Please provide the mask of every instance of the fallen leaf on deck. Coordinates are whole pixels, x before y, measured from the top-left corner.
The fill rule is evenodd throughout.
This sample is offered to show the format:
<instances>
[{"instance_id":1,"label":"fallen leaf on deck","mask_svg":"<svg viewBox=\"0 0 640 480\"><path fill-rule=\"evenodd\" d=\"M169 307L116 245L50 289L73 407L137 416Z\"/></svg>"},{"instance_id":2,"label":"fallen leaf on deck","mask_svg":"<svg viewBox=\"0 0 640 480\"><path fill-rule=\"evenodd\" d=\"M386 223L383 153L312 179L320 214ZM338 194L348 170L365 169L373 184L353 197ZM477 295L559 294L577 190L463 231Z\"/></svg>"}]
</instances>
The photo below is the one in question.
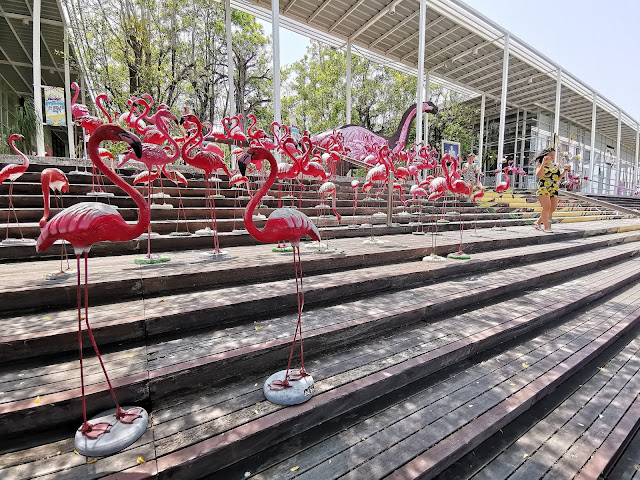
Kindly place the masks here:
<instances>
[{"instance_id":1,"label":"fallen leaf on deck","mask_svg":"<svg viewBox=\"0 0 640 480\"><path fill-rule=\"evenodd\" d=\"M34 402L37 403L41 402L40 401L40 396L37 396Z\"/></svg>"},{"instance_id":2,"label":"fallen leaf on deck","mask_svg":"<svg viewBox=\"0 0 640 480\"><path fill-rule=\"evenodd\" d=\"M509 384L511 385L509 386L513 386L517 385L513 382Z\"/></svg>"},{"instance_id":3,"label":"fallen leaf on deck","mask_svg":"<svg viewBox=\"0 0 640 480\"><path fill-rule=\"evenodd\" d=\"M255 415L256 414L259 414L258 410L254 410Z\"/></svg>"},{"instance_id":4,"label":"fallen leaf on deck","mask_svg":"<svg viewBox=\"0 0 640 480\"><path fill-rule=\"evenodd\" d=\"M584 424L578 423L579 426L584 427Z\"/></svg>"},{"instance_id":5,"label":"fallen leaf on deck","mask_svg":"<svg viewBox=\"0 0 640 480\"><path fill-rule=\"evenodd\" d=\"M140 464L146 463L146 462L142 456L138 456L137 459L137 463Z\"/></svg>"},{"instance_id":6,"label":"fallen leaf on deck","mask_svg":"<svg viewBox=\"0 0 640 480\"><path fill-rule=\"evenodd\" d=\"M57 451L55 455L57 456L61 455L61 451L58 451L58 453Z\"/></svg>"},{"instance_id":7,"label":"fallen leaf on deck","mask_svg":"<svg viewBox=\"0 0 640 480\"><path fill-rule=\"evenodd\" d=\"M293 471L297 471L300 467L298 466L294 466L296 467L293 467L289 470Z\"/></svg>"},{"instance_id":8,"label":"fallen leaf on deck","mask_svg":"<svg viewBox=\"0 0 640 480\"><path fill-rule=\"evenodd\" d=\"M165 301L163 300L159 300L158 303L162 303Z\"/></svg>"},{"instance_id":9,"label":"fallen leaf on deck","mask_svg":"<svg viewBox=\"0 0 640 480\"><path fill-rule=\"evenodd\" d=\"M73 453L77 454L78 455L79 455L79 451L78 453L77 449L74 448Z\"/></svg>"},{"instance_id":10,"label":"fallen leaf on deck","mask_svg":"<svg viewBox=\"0 0 640 480\"><path fill-rule=\"evenodd\" d=\"M51 317L45 317L45 320L51 320Z\"/></svg>"},{"instance_id":11,"label":"fallen leaf on deck","mask_svg":"<svg viewBox=\"0 0 640 480\"><path fill-rule=\"evenodd\" d=\"M529 455L525 453L523 456L523 458L529 457L527 456Z\"/></svg>"},{"instance_id":12,"label":"fallen leaf on deck","mask_svg":"<svg viewBox=\"0 0 640 480\"><path fill-rule=\"evenodd\" d=\"M258 330L262 329L264 327L258 326L256 326L255 329Z\"/></svg>"},{"instance_id":13,"label":"fallen leaf on deck","mask_svg":"<svg viewBox=\"0 0 640 480\"><path fill-rule=\"evenodd\" d=\"M258 387L256 386L258 386L257 382L254 386Z\"/></svg>"},{"instance_id":14,"label":"fallen leaf on deck","mask_svg":"<svg viewBox=\"0 0 640 480\"><path fill-rule=\"evenodd\" d=\"M471 408L474 406L471 404L469 404L468 407Z\"/></svg>"},{"instance_id":15,"label":"fallen leaf on deck","mask_svg":"<svg viewBox=\"0 0 640 480\"><path fill-rule=\"evenodd\" d=\"M603 415L601 414L599 414L599 418L602 419L603 417Z\"/></svg>"},{"instance_id":16,"label":"fallen leaf on deck","mask_svg":"<svg viewBox=\"0 0 640 480\"><path fill-rule=\"evenodd\" d=\"M98 459L96 458L94 459L93 459L89 461L85 462L88 464L91 464L97 462Z\"/></svg>"},{"instance_id":17,"label":"fallen leaf on deck","mask_svg":"<svg viewBox=\"0 0 640 480\"><path fill-rule=\"evenodd\" d=\"M133 354L128 354L123 357L127 358L133 358Z\"/></svg>"},{"instance_id":18,"label":"fallen leaf on deck","mask_svg":"<svg viewBox=\"0 0 640 480\"><path fill-rule=\"evenodd\" d=\"M522 364L523 369L524 368L528 368L528 366L524 361Z\"/></svg>"}]
</instances>

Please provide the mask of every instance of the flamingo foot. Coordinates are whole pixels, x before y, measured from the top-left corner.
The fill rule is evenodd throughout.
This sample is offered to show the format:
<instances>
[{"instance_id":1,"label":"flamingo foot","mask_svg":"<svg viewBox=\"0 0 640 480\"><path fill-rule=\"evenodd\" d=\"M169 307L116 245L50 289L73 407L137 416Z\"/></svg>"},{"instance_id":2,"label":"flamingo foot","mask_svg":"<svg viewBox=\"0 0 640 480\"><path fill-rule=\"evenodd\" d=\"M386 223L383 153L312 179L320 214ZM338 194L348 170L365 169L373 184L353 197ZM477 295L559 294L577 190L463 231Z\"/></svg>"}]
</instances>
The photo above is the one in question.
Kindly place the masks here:
<instances>
[{"instance_id":1,"label":"flamingo foot","mask_svg":"<svg viewBox=\"0 0 640 480\"><path fill-rule=\"evenodd\" d=\"M88 438L93 440L98 438L104 434L110 432L111 424L107 422L100 422L92 424L86 421L78 430L81 434Z\"/></svg>"},{"instance_id":2,"label":"flamingo foot","mask_svg":"<svg viewBox=\"0 0 640 480\"><path fill-rule=\"evenodd\" d=\"M143 408L128 406L123 408L111 409L101 413L91 420L92 424L85 424L75 433L74 446L81 455L92 457L108 456L121 451L132 444L142 436L148 425L148 414ZM90 430L85 432L82 430Z\"/></svg>"},{"instance_id":3,"label":"flamingo foot","mask_svg":"<svg viewBox=\"0 0 640 480\"><path fill-rule=\"evenodd\" d=\"M275 404L282 405L294 405L302 403L310 399L315 393L313 377L302 370L293 370L289 371L289 377L285 378L287 373L285 369L270 376L265 382L263 388L263 392L267 400Z\"/></svg>"},{"instance_id":4,"label":"flamingo foot","mask_svg":"<svg viewBox=\"0 0 640 480\"><path fill-rule=\"evenodd\" d=\"M142 416L143 408L136 407L126 410L118 408L114 416L122 423L129 424L133 423L133 421Z\"/></svg>"}]
</instances>

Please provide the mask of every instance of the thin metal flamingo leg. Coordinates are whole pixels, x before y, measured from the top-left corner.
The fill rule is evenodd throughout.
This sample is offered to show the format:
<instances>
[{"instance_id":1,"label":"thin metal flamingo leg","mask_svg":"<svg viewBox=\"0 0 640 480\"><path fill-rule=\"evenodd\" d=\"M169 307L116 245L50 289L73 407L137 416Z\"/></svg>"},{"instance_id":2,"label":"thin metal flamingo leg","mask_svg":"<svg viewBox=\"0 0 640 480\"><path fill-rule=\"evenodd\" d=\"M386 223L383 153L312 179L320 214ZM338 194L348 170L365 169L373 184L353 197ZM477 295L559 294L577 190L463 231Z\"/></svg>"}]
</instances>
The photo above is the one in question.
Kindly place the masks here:
<instances>
[{"instance_id":1,"label":"thin metal flamingo leg","mask_svg":"<svg viewBox=\"0 0 640 480\"><path fill-rule=\"evenodd\" d=\"M93 439L97 438L103 434L109 432L111 425L107 422L102 422L91 424L87 420L83 367L82 327L82 307L80 254L76 254L77 262L77 300L78 322L78 337L79 351L81 382L82 403L83 417L83 423L79 430L84 436ZM86 301L86 293L85 295L85 303Z\"/></svg>"},{"instance_id":2,"label":"thin metal flamingo leg","mask_svg":"<svg viewBox=\"0 0 640 480\"><path fill-rule=\"evenodd\" d=\"M23 235L14 205L12 199L13 181L10 182L9 198L10 212L14 212L13 213L15 219L20 233L21 239L24 239ZM7 225L7 239L8 237L9 219L8 218Z\"/></svg>"},{"instance_id":3,"label":"thin metal flamingo leg","mask_svg":"<svg viewBox=\"0 0 640 480\"><path fill-rule=\"evenodd\" d=\"M88 306L88 253L84 252L85 268L85 321L90 338L95 352L99 360L102 369L109 387L110 392L116 407L115 417L124 423L132 423L137 418L141 416L140 414L141 410L138 408L134 408L126 411L122 410L117 400L116 395L109 378L94 337L89 323Z\"/></svg>"}]
</instances>

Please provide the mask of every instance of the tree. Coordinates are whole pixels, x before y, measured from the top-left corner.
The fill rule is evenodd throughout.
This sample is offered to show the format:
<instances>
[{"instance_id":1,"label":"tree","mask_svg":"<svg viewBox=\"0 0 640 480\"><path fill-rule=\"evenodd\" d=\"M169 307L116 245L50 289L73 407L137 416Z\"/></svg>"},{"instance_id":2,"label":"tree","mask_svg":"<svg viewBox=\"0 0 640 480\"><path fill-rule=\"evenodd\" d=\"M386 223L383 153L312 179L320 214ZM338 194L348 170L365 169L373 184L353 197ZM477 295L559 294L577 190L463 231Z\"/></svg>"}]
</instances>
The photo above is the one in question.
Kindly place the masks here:
<instances>
[{"instance_id":1,"label":"tree","mask_svg":"<svg viewBox=\"0 0 640 480\"><path fill-rule=\"evenodd\" d=\"M218 123L228 112L227 64L224 11L220 3L200 0L64 0L70 12L76 43L95 91L100 92L106 91L123 112L127 109L126 100L130 97L150 92L157 103L163 103L175 111L187 107L202 118ZM237 92L236 104L240 112L259 114L269 100L269 40L254 17L234 10L232 17L234 52L237 67L235 80Z\"/></svg>"},{"instance_id":2,"label":"tree","mask_svg":"<svg viewBox=\"0 0 640 480\"><path fill-rule=\"evenodd\" d=\"M430 85L431 101L437 105L439 109L438 115L430 115L429 128L429 142L431 146L439 150L441 145L442 140L447 140L460 142L461 146L461 154L468 152L477 144L477 137L474 131L474 122L478 115L478 111L461 101L462 100L457 93L432 84Z\"/></svg>"},{"instance_id":3,"label":"tree","mask_svg":"<svg viewBox=\"0 0 640 480\"><path fill-rule=\"evenodd\" d=\"M283 99L283 121L294 123L315 133L344 125L346 121L346 53L312 41L303 59L290 65L284 72L283 77L285 95ZM414 102L417 83L415 77L408 76L355 55L352 59L352 95L353 101L352 122L364 126L377 133L389 135L394 131L403 113L410 104Z\"/></svg>"}]
</instances>

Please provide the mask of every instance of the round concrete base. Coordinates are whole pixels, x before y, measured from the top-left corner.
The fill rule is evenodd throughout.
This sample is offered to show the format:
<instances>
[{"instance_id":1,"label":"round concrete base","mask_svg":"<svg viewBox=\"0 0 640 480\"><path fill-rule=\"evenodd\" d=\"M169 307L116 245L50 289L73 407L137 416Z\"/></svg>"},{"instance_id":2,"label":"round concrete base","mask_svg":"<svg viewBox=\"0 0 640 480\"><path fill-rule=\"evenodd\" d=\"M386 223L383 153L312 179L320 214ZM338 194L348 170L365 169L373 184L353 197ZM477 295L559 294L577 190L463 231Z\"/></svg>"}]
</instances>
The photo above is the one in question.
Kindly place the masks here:
<instances>
[{"instance_id":1,"label":"round concrete base","mask_svg":"<svg viewBox=\"0 0 640 480\"><path fill-rule=\"evenodd\" d=\"M348 224L348 229L359 229L360 227L360 225L356 224L350 224L349 226Z\"/></svg>"},{"instance_id":2,"label":"round concrete base","mask_svg":"<svg viewBox=\"0 0 640 480\"><path fill-rule=\"evenodd\" d=\"M459 260L465 260L470 259L470 255L466 254L462 252L458 252L454 253L451 253L447 255L447 258Z\"/></svg>"},{"instance_id":3,"label":"round concrete base","mask_svg":"<svg viewBox=\"0 0 640 480\"><path fill-rule=\"evenodd\" d=\"M150 198L156 199L157 198L170 198L172 197L168 194L161 192L157 193L155 193L151 195L150 194Z\"/></svg>"},{"instance_id":4,"label":"round concrete base","mask_svg":"<svg viewBox=\"0 0 640 480\"><path fill-rule=\"evenodd\" d=\"M166 203L159 204L153 203L150 205L150 209L159 210L169 210L174 208L172 204Z\"/></svg>"},{"instance_id":5,"label":"round concrete base","mask_svg":"<svg viewBox=\"0 0 640 480\"><path fill-rule=\"evenodd\" d=\"M423 231L412 231L414 232L410 232L414 235L425 235L425 232Z\"/></svg>"},{"instance_id":6,"label":"round concrete base","mask_svg":"<svg viewBox=\"0 0 640 480\"><path fill-rule=\"evenodd\" d=\"M67 173L70 175L92 175L92 173L87 171L74 170Z\"/></svg>"},{"instance_id":7,"label":"round concrete base","mask_svg":"<svg viewBox=\"0 0 640 480\"><path fill-rule=\"evenodd\" d=\"M442 219L438 219L436 223L441 224L447 224L451 222L448 220Z\"/></svg>"},{"instance_id":8,"label":"round concrete base","mask_svg":"<svg viewBox=\"0 0 640 480\"><path fill-rule=\"evenodd\" d=\"M387 241L376 238L369 238L365 240L362 243L366 245L382 245L386 243L387 243Z\"/></svg>"},{"instance_id":9,"label":"round concrete base","mask_svg":"<svg viewBox=\"0 0 640 480\"><path fill-rule=\"evenodd\" d=\"M280 390L272 390L270 384L275 380L284 380L286 372L286 370L282 370L270 376L265 382L263 388L264 394L268 401L278 405L295 405L303 403L311 398L315 393L313 377L309 375L298 380L289 380L291 387Z\"/></svg>"},{"instance_id":10,"label":"round concrete base","mask_svg":"<svg viewBox=\"0 0 640 480\"><path fill-rule=\"evenodd\" d=\"M238 235L248 234L248 231L245 229L235 229L230 233Z\"/></svg>"},{"instance_id":11,"label":"round concrete base","mask_svg":"<svg viewBox=\"0 0 640 480\"><path fill-rule=\"evenodd\" d=\"M32 239L24 239L10 238L1 241L2 246L3 245L11 245L15 246L19 245L24 246L32 246L36 245L36 241Z\"/></svg>"},{"instance_id":12,"label":"round concrete base","mask_svg":"<svg viewBox=\"0 0 640 480\"><path fill-rule=\"evenodd\" d=\"M288 246L286 247L276 247L272 248L272 252L279 253L289 253L293 252L293 248L292 246Z\"/></svg>"},{"instance_id":13,"label":"round concrete base","mask_svg":"<svg viewBox=\"0 0 640 480\"><path fill-rule=\"evenodd\" d=\"M138 258L134 259L134 263L138 265L149 265L161 263L165 263L171 261L170 257L158 255L151 255L151 257L146 257Z\"/></svg>"},{"instance_id":14,"label":"round concrete base","mask_svg":"<svg viewBox=\"0 0 640 480\"><path fill-rule=\"evenodd\" d=\"M201 254L207 257L211 260L216 261L221 261L230 258L227 251L222 250L217 251L219 252L210 251L206 252L202 252Z\"/></svg>"},{"instance_id":15,"label":"round concrete base","mask_svg":"<svg viewBox=\"0 0 640 480\"><path fill-rule=\"evenodd\" d=\"M169 235L169 236L174 237L187 237L192 235L191 233L187 232L171 232Z\"/></svg>"},{"instance_id":16,"label":"round concrete base","mask_svg":"<svg viewBox=\"0 0 640 480\"><path fill-rule=\"evenodd\" d=\"M305 249L313 253L328 254L333 253L338 250L330 247L327 243L323 242L314 242L309 244L305 245Z\"/></svg>"},{"instance_id":17,"label":"round concrete base","mask_svg":"<svg viewBox=\"0 0 640 480\"><path fill-rule=\"evenodd\" d=\"M74 445L79 454L91 457L102 457L114 454L124 449L134 443L145 432L148 422L148 413L143 409L141 409L141 416L133 421L130 425L116 420L115 415L115 408L101 413L90 420L90 423L108 422L111 426L109 431L96 439L92 439L88 438L79 431L75 432ZM127 410L134 407L127 406L122 409Z\"/></svg>"},{"instance_id":18,"label":"round concrete base","mask_svg":"<svg viewBox=\"0 0 640 480\"><path fill-rule=\"evenodd\" d=\"M445 258L438 256L434 254L433 254L423 257L422 261L429 262L442 262L446 260Z\"/></svg>"},{"instance_id":19,"label":"round concrete base","mask_svg":"<svg viewBox=\"0 0 640 480\"><path fill-rule=\"evenodd\" d=\"M261 214L254 214L253 216L253 220L255 221L259 221L266 220L267 218L265 215Z\"/></svg>"},{"instance_id":20,"label":"round concrete base","mask_svg":"<svg viewBox=\"0 0 640 480\"><path fill-rule=\"evenodd\" d=\"M46 274L45 279L48 281L63 281L74 276L74 271L72 270L66 270L68 271L63 271L53 272Z\"/></svg>"},{"instance_id":21,"label":"round concrete base","mask_svg":"<svg viewBox=\"0 0 640 480\"><path fill-rule=\"evenodd\" d=\"M146 232L142 234L135 240L142 241L146 241L148 237L148 233ZM150 237L152 239L161 237L159 236L161 235L155 232L151 232Z\"/></svg>"},{"instance_id":22,"label":"round concrete base","mask_svg":"<svg viewBox=\"0 0 640 480\"><path fill-rule=\"evenodd\" d=\"M506 231L506 228L502 227L492 227L491 230L494 231Z\"/></svg>"},{"instance_id":23,"label":"round concrete base","mask_svg":"<svg viewBox=\"0 0 640 480\"><path fill-rule=\"evenodd\" d=\"M197 230L195 231L195 235L198 236L212 236L217 232L209 227L205 227L207 228Z\"/></svg>"}]
</instances>

